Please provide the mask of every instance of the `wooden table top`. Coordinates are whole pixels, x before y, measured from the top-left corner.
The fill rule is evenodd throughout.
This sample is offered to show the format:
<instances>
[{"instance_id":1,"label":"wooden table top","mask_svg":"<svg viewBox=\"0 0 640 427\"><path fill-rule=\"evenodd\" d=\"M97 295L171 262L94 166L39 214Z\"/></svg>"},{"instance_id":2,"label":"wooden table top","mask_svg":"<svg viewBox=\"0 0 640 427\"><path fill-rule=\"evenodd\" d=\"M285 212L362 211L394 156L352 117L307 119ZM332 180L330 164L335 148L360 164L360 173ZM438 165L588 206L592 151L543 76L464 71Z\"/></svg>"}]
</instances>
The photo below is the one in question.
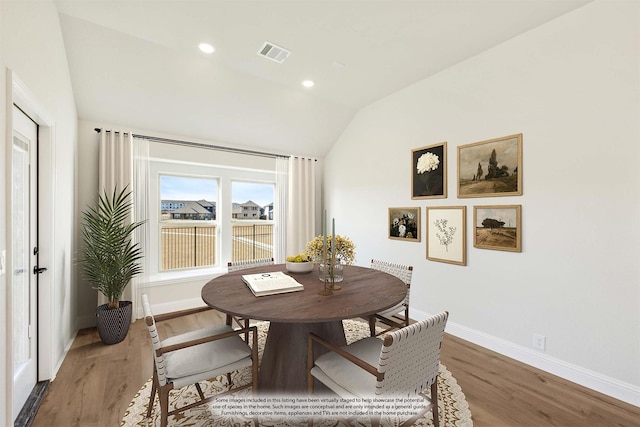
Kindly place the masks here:
<instances>
[{"instance_id":1,"label":"wooden table top","mask_svg":"<svg viewBox=\"0 0 640 427\"><path fill-rule=\"evenodd\" d=\"M333 321L370 315L394 306L403 300L407 291L406 285L395 276L370 268L351 266L344 266L344 280L338 283L343 287L328 296L319 295L318 291L324 287L324 282L320 280L317 267L309 273L288 273L284 263L268 266L256 267L225 274L213 279L205 284L201 292L202 299L208 306L228 314L259 320L287 323L313 323ZM258 297L254 296L242 279L241 275L270 272L283 271L305 286L303 291Z\"/></svg>"}]
</instances>

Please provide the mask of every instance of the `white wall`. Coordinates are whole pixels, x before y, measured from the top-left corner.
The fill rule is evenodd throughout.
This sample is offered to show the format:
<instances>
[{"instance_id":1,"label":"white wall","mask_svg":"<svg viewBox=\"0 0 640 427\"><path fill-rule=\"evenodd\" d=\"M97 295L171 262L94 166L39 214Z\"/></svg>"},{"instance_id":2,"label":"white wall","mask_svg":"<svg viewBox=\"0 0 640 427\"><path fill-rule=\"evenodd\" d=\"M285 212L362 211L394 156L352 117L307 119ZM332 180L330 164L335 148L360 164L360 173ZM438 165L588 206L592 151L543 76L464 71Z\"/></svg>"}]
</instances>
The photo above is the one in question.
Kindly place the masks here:
<instances>
[{"instance_id":1,"label":"white wall","mask_svg":"<svg viewBox=\"0 0 640 427\"><path fill-rule=\"evenodd\" d=\"M414 264L411 306L415 316L450 310L449 331L640 406L640 253L639 94L639 3L634 1L596 1L362 109L326 157L325 199L339 234L348 234L357 245L358 264L366 266L372 257ZM468 199L456 198L457 146L523 132L523 196ZM425 260L425 206L467 206L467 267ZM473 205L522 204L523 253L514 253L473 248L472 227ZM442 142L448 141L448 199L411 201L411 149ZM420 206L423 225L421 244L387 239L387 207ZM532 334L537 333L547 336L546 354L532 351Z\"/></svg>"},{"instance_id":2,"label":"white wall","mask_svg":"<svg viewBox=\"0 0 640 427\"><path fill-rule=\"evenodd\" d=\"M77 117L57 11L52 1L29 2L19 1L1 1L0 9L0 78L3 89L0 95L0 150L2 157L0 168L0 199L2 203L0 222L0 250L6 250L7 244L6 213L4 207L8 197L6 173L6 154L10 144L5 123L8 92L5 87L7 75L6 68L11 69L27 87L31 93L53 121L55 151L52 163L60 166L53 172L53 182L45 182L41 184L55 189L52 196L55 206L53 241L55 246L50 248L53 264L47 266L50 274L54 275L52 295L54 302L52 348L52 363L58 368L76 330L74 305L75 291L72 286L71 278L73 254L73 224L75 220L74 198L75 178L75 158ZM0 373L3 386L0 396L0 408L12 408L5 391L11 387L12 370L6 363L3 344ZM7 332L4 328L8 311L6 304L6 276L1 276L0 281L0 296L2 327L0 331L0 342L5 343ZM0 419L0 425L12 424L11 411L0 410L4 418Z\"/></svg>"}]
</instances>

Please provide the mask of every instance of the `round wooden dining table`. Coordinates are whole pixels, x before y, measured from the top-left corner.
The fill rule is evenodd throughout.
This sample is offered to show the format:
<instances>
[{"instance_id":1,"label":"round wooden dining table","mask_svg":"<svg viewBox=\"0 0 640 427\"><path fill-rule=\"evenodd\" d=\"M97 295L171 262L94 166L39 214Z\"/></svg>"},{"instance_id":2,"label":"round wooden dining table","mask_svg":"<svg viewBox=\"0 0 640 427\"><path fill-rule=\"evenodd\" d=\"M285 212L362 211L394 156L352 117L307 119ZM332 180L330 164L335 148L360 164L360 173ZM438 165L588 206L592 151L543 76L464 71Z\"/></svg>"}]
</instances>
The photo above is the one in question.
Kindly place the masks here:
<instances>
[{"instance_id":1,"label":"round wooden dining table","mask_svg":"<svg viewBox=\"0 0 640 427\"><path fill-rule=\"evenodd\" d=\"M319 277L317 267L311 273L288 273L284 263L241 270L222 275L211 280L202 287L201 295L204 302L209 306L224 313L251 319L269 321L269 329L259 370L258 387L261 392L272 392L298 394L306 391L306 367L308 334L312 332L339 346L346 345L345 333L342 324L342 319L364 318L398 304L405 298L407 287L398 277L374 269L355 266L345 266L343 281L338 283L342 288L325 297L317 293L326 285ZM273 272L284 271L304 286L304 290L295 292L256 297L242 280L242 275ZM314 358L327 351L320 346L314 346Z\"/></svg>"}]
</instances>

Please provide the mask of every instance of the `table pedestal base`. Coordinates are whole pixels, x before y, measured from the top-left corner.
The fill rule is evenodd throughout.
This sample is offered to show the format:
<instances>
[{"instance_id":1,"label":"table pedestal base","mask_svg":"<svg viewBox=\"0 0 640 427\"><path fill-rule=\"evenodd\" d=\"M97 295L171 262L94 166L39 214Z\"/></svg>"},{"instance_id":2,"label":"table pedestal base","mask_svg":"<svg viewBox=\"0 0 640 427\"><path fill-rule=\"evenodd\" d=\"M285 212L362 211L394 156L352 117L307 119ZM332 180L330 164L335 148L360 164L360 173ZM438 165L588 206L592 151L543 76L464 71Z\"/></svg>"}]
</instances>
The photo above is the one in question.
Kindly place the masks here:
<instances>
[{"instance_id":1,"label":"table pedestal base","mask_svg":"<svg viewBox=\"0 0 640 427\"><path fill-rule=\"evenodd\" d=\"M340 346L347 345L342 321L332 321L334 322L310 323L283 323L271 322L259 371L259 382L258 386L261 393L298 394L307 394L306 379L307 375L306 368L308 333L312 332L332 343ZM314 344L314 358L326 352L325 348Z\"/></svg>"}]
</instances>

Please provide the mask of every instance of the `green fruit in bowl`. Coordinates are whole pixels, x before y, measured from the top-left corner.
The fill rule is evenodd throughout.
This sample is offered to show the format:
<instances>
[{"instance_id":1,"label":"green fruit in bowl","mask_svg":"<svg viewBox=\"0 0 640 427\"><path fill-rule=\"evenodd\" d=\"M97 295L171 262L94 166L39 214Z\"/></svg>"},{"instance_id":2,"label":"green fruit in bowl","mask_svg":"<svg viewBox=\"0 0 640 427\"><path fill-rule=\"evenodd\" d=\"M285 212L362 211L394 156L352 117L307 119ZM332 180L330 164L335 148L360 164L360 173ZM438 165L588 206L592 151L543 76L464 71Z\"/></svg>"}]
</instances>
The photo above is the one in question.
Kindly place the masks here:
<instances>
[{"instance_id":1,"label":"green fruit in bowl","mask_svg":"<svg viewBox=\"0 0 640 427\"><path fill-rule=\"evenodd\" d=\"M309 260L307 255L305 254L297 254L299 255L291 256L287 256L286 259L287 262L293 262L297 263L308 262Z\"/></svg>"}]
</instances>

